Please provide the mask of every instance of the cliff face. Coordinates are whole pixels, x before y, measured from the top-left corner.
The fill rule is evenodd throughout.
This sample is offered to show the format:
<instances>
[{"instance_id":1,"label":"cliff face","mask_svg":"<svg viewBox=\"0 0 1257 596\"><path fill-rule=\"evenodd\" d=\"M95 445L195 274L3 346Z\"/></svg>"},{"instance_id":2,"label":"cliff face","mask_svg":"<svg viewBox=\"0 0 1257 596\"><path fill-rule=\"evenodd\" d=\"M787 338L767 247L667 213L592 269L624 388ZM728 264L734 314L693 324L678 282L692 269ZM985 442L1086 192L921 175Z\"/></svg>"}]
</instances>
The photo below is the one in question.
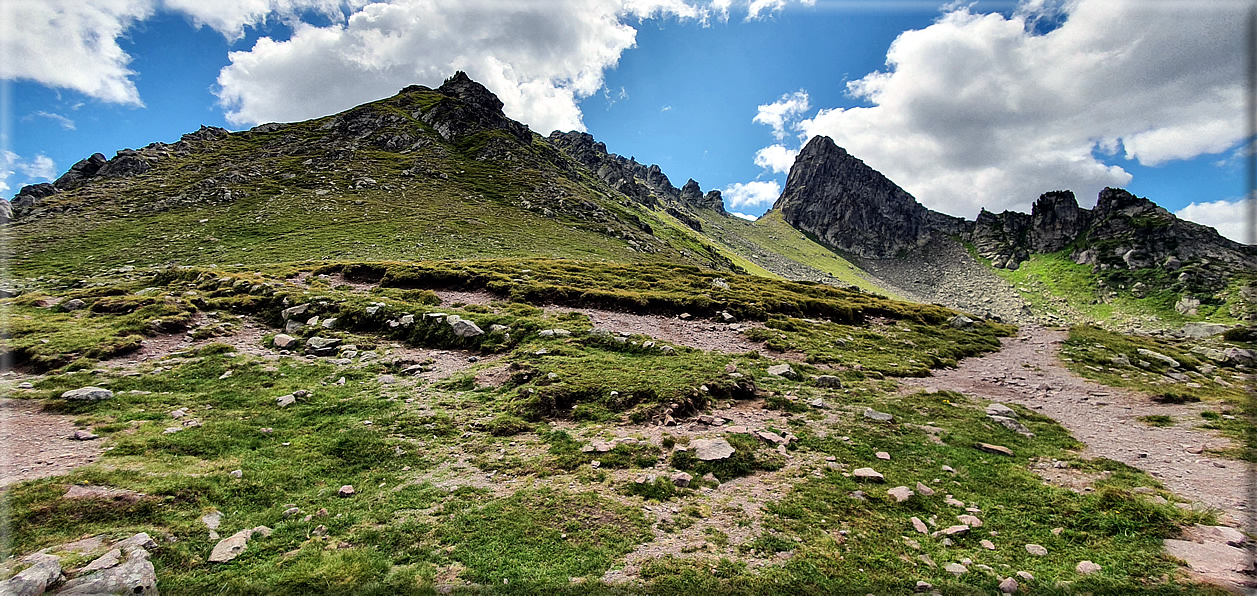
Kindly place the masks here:
<instances>
[{"instance_id":1,"label":"cliff face","mask_svg":"<svg viewBox=\"0 0 1257 596\"><path fill-rule=\"evenodd\" d=\"M801 230L813 234L830 246L867 258L886 258L924 246L933 238L966 231L964 220L927 210L908 193L881 174L838 146L828 137L818 136L811 139L797 157L788 177L785 189L773 208L780 211L788 223Z\"/></svg>"}]
</instances>

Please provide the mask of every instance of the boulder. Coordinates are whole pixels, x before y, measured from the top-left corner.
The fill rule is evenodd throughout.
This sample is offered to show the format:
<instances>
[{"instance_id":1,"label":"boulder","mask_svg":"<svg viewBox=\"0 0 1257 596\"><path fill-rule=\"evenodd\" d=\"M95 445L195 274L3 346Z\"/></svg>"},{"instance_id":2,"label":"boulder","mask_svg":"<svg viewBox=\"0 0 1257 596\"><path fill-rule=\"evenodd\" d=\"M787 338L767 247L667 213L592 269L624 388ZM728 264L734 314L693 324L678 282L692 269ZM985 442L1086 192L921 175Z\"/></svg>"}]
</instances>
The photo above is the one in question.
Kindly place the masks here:
<instances>
[{"instance_id":1,"label":"boulder","mask_svg":"<svg viewBox=\"0 0 1257 596\"><path fill-rule=\"evenodd\" d=\"M695 457L701 461L713 461L726 459L735 453L734 447L728 443L728 441L722 438L716 438L714 439L705 439L695 440L690 442L690 448L694 450Z\"/></svg>"},{"instance_id":2,"label":"boulder","mask_svg":"<svg viewBox=\"0 0 1257 596\"><path fill-rule=\"evenodd\" d=\"M866 467L855 469L852 473L852 477L859 481L884 482L885 480L884 475L871 468Z\"/></svg>"},{"instance_id":3,"label":"boulder","mask_svg":"<svg viewBox=\"0 0 1257 596\"><path fill-rule=\"evenodd\" d=\"M957 315L948 322L953 328L964 329L970 328L974 325L974 321L968 317L963 315Z\"/></svg>"},{"instance_id":4,"label":"boulder","mask_svg":"<svg viewBox=\"0 0 1257 596\"><path fill-rule=\"evenodd\" d=\"M815 378L814 382L818 387L833 388L842 388L843 386L841 379L839 377L831 375L820 375Z\"/></svg>"},{"instance_id":5,"label":"boulder","mask_svg":"<svg viewBox=\"0 0 1257 596\"><path fill-rule=\"evenodd\" d=\"M451 316L452 321L449 322L455 335L461 337L475 337L484 334L484 331L479 328L474 322L467 320Z\"/></svg>"},{"instance_id":6,"label":"boulder","mask_svg":"<svg viewBox=\"0 0 1257 596\"><path fill-rule=\"evenodd\" d=\"M7 580L0 582L0 594L19 596L37 596L44 593L47 587L60 580L62 573L62 568L59 559L55 556L39 553L23 558L24 562L32 563L32 565Z\"/></svg>"},{"instance_id":7,"label":"boulder","mask_svg":"<svg viewBox=\"0 0 1257 596\"><path fill-rule=\"evenodd\" d=\"M299 340L287 334L277 334L272 341L274 347L278 349L289 350L294 349L299 344Z\"/></svg>"},{"instance_id":8,"label":"boulder","mask_svg":"<svg viewBox=\"0 0 1257 596\"><path fill-rule=\"evenodd\" d=\"M903 502L909 499L914 494L913 491L906 486L898 486L886 491L891 497L895 498L896 502Z\"/></svg>"},{"instance_id":9,"label":"boulder","mask_svg":"<svg viewBox=\"0 0 1257 596\"><path fill-rule=\"evenodd\" d=\"M768 374L794 380L798 380L801 376L788 364L783 364L785 363L771 366L767 369Z\"/></svg>"},{"instance_id":10,"label":"boulder","mask_svg":"<svg viewBox=\"0 0 1257 596\"><path fill-rule=\"evenodd\" d=\"M61 394L62 399L77 401L98 401L112 398L114 395L112 391L102 388L90 386L68 391Z\"/></svg>"},{"instance_id":11,"label":"boulder","mask_svg":"<svg viewBox=\"0 0 1257 596\"><path fill-rule=\"evenodd\" d=\"M1221 324L1196 322L1184 324L1183 333L1186 337L1197 339L1208 337L1224 333L1229 327Z\"/></svg>"}]
</instances>

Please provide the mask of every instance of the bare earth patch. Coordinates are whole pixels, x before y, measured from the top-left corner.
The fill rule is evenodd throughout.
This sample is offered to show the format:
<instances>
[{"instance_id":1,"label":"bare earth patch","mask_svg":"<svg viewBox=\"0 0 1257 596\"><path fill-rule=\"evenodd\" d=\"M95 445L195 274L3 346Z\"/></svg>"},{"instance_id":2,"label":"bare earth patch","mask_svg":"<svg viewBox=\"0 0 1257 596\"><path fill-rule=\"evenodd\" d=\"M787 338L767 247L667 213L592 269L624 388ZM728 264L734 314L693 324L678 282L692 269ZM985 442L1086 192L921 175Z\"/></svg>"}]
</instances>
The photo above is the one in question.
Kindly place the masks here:
<instances>
[{"instance_id":1,"label":"bare earth patch","mask_svg":"<svg viewBox=\"0 0 1257 596\"><path fill-rule=\"evenodd\" d=\"M77 429L69 417L44 412L40 401L0 398L0 483L1 487L32 479L66 474L74 468L95 461L102 452L101 440L80 441L71 439Z\"/></svg>"}]
</instances>

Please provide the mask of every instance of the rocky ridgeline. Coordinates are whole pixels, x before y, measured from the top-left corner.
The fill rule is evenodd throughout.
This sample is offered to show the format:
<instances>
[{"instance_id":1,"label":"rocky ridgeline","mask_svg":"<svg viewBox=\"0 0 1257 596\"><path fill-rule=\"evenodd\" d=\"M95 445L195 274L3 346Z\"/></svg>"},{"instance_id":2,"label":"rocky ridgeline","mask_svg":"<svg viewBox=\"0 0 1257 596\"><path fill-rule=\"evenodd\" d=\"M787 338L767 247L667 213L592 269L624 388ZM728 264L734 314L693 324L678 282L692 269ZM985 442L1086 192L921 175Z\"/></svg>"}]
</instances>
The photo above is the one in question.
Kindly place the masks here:
<instances>
[{"instance_id":1,"label":"rocky ridgeline","mask_svg":"<svg viewBox=\"0 0 1257 596\"><path fill-rule=\"evenodd\" d=\"M628 158L608 152L605 143L599 142L587 133L574 131L565 133L556 131L549 136L550 142L590 170L601 180L615 190L648 207L664 207L667 212L692 229L702 231L701 221L685 211L690 208L709 209L725 214L721 191L711 190L704 194L696 181L690 179L679 189L673 186L668 178L657 165L647 166L637 162L633 157Z\"/></svg>"}]
</instances>

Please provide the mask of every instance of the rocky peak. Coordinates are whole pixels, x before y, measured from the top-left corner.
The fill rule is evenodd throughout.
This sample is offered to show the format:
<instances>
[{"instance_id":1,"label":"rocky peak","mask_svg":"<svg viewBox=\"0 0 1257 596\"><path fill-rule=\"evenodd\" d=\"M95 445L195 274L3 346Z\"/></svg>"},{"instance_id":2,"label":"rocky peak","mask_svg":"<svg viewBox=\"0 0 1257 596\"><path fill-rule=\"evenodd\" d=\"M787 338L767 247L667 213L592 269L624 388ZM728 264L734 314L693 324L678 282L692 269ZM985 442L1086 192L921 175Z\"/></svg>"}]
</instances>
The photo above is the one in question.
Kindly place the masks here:
<instances>
[{"instance_id":1,"label":"rocky peak","mask_svg":"<svg viewBox=\"0 0 1257 596\"><path fill-rule=\"evenodd\" d=\"M1063 249L1083 232L1089 223L1089 212L1080 208L1071 190L1045 192L1034 204L1032 208L1030 228L1032 233L1030 239L1030 249L1036 252L1052 252Z\"/></svg>"},{"instance_id":2,"label":"rocky peak","mask_svg":"<svg viewBox=\"0 0 1257 596\"><path fill-rule=\"evenodd\" d=\"M884 258L923 246L935 237L964 230L963 220L928 210L900 187L825 136L816 136L809 141L798 155L790 171L785 189L773 208L781 211L786 221L798 229L814 234L828 245L863 257Z\"/></svg>"},{"instance_id":3,"label":"rocky peak","mask_svg":"<svg viewBox=\"0 0 1257 596\"><path fill-rule=\"evenodd\" d=\"M501 113L504 105L499 98L485 87L472 79L462 71L458 71L436 90L443 95L458 99L475 108L487 112L494 112Z\"/></svg>"},{"instance_id":4,"label":"rocky peak","mask_svg":"<svg viewBox=\"0 0 1257 596\"><path fill-rule=\"evenodd\" d=\"M521 143L531 143L532 134L528 127L507 117L502 111L503 104L488 88L470 79L463 71L458 71L455 75L445 81L436 91L449 99L439 102L422 113L421 119L435 130L445 141L457 141L477 133L490 130L501 130L511 135Z\"/></svg>"}]
</instances>

